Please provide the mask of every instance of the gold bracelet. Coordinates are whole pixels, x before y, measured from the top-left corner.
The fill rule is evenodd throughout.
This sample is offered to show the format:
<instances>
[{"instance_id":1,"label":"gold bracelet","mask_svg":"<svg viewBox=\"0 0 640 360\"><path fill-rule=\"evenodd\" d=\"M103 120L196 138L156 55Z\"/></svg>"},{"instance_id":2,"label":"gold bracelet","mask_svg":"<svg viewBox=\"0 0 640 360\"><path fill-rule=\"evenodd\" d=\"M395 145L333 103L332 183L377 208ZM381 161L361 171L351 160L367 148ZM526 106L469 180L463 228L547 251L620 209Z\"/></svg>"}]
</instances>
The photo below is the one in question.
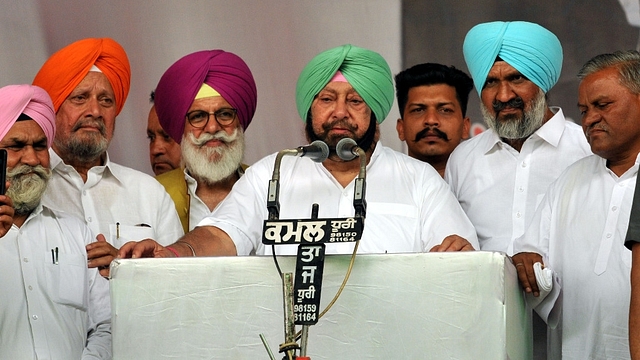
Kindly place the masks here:
<instances>
[{"instance_id":1,"label":"gold bracelet","mask_svg":"<svg viewBox=\"0 0 640 360\"><path fill-rule=\"evenodd\" d=\"M191 249L192 255L194 257L196 257L197 256L195 250L192 245L184 241L177 241L179 242L175 242L178 243L185 244L187 246Z\"/></svg>"}]
</instances>

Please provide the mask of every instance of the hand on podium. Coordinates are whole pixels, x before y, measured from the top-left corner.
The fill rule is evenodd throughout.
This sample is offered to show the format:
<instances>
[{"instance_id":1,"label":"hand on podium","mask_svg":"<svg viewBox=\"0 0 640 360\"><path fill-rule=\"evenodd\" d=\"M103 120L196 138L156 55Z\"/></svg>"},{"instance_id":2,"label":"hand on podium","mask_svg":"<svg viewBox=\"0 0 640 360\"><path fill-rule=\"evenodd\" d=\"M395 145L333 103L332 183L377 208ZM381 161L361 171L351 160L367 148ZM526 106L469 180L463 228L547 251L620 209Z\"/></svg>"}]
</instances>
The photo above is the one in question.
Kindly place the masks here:
<instances>
[{"instance_id":1,"label":"hand on podium","mask_svg":"<svg viewBox=\"0 0 640 360\"><path fill-rule=\"evenodd\" d=\"M430 252L443 252L466 251L473 251L474 249L472 245L465 239L457 235L448 235L443 241L440 245L437 245L430 249Z\"/></svg>"}]
</instances>

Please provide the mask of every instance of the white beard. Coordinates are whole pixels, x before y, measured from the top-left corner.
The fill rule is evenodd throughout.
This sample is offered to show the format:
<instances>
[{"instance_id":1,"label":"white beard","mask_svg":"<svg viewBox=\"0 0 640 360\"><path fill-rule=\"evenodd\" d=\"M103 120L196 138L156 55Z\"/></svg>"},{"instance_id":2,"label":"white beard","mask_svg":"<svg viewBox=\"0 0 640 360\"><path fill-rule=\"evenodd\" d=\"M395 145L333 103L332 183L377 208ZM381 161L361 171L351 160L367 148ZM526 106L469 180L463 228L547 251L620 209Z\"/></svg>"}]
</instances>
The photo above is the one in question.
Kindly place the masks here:
<instances>
[{"instance_id":1,"label":"white beard","mask_svg":"<svg viewBox=\"0 0 640 360\"><path fill-rule=\"evenodd\" d=\"M204 131L198 139L191 133L184 135L181 143L182 157L182 161L188 172L193 176L203 181L209 185L212 185L231 176L239 167L243 159L245 143L244 140L244 134L241 128L236 128L230 136L223 129L214 134L204 133ZM224 145L211 148L202 145L213 139L223 141Z\"/></svg>"},{"instance_id":2,"label":"white beard","mask_svg":"<svg viewBox=\"0 0 640 360\"><path fill-rule=\"evenodd\" d=\"M10 187L6 190L6 195L11 198L14 204L15 214L24 215L28 214L32 211L39 205L41 198L47 187L48 181L51 176L51 170L40 165L31 166L23 164L7 170L7 179L10 183Z\"/></svg>"},{"instance_id":3,"label":"white beard","mask_svg":"<svg viewBox=\"0 0 640 360\"><path fill-rule=\"evenodd\" d=\"M544 93L541 89L533 101L530 110L525 109L522 118L516 120L498 121L494 115L490 114L486 106L481 101L481 110L483 117L489 128L493 129L500 138L509 139L526 139L543 125L545 112L547 107Z\"/></svg>"}]
</instances>

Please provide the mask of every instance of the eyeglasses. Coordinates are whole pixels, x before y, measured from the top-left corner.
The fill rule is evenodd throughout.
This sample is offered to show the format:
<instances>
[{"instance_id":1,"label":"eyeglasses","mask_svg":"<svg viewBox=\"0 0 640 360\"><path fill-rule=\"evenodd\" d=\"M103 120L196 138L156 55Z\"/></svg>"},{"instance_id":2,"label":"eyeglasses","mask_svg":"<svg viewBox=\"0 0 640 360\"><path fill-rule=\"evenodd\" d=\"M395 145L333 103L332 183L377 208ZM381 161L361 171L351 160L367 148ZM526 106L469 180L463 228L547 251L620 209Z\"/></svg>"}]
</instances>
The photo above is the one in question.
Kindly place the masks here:
<instances>
[{"instance_id":1,"label":"eyeglasses","mask_svg":"<svg viewBox=\"0 0 640 360\"><path fill-rule=\"evenodd\" d=\"M186 116L187 120L190 124L192 126L199 129L204 128L207 124L212 114L220 126L227 126L231 124L236 118L237 110L233 108L223 108L211 113L201 110L197 110L187 113Z\"/></svg>"}]
</instances>

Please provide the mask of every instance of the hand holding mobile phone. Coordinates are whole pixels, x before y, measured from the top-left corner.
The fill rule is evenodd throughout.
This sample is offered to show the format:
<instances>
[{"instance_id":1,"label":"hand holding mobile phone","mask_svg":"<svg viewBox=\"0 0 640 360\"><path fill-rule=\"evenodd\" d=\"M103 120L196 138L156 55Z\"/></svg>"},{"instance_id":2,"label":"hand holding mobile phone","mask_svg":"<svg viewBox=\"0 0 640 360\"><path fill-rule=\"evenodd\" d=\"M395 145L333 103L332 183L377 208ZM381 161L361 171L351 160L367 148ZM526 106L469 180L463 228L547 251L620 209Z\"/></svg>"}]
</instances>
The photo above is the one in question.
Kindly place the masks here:
<instances>
[{"instance_id":1,"label":"hand holding mobile phone","mask_svg":"<svg viewBox=\"0 0 640 360\"><path fill-rule=\"evenodd\" d=\"M6 149L0 149L0 195L4 195L6 191L6 179L7 159L7 153Z\"/></svg>"}]
</instances>

